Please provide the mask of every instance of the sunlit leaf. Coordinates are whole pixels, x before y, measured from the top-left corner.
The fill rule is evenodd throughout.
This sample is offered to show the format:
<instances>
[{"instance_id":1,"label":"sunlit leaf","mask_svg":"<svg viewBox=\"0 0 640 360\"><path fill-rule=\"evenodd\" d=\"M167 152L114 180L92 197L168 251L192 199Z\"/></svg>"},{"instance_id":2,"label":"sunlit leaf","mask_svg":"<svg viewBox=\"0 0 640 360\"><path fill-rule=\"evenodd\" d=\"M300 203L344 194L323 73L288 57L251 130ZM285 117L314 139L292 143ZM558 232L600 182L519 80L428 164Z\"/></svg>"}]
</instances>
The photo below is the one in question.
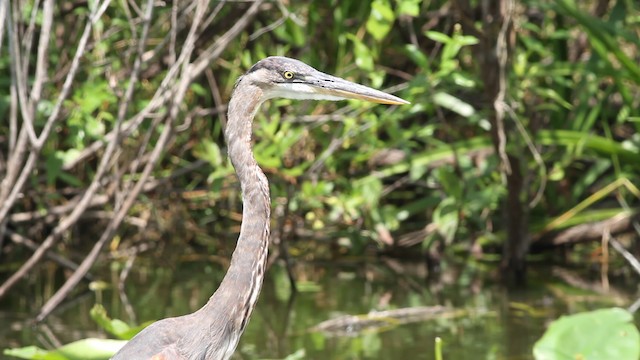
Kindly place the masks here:
<instances>
[{"instance_id":1,"label":"sunlit leaf","mask_svg":"<svg viewBox=\"0 0 640 360\"><path fill-rule=\"evenodd\" d=\"M26 347L10 349L5 349L3 352L4 355L10 356L23 359L32 359L55 360L66 360L65 358L57 355L49 354L49 352L45 350L35 346L28 346Z\"/></svg>"},{"instance_id":2,"label":"sunlit leaf","mask_svg":"<svg viewBox=\"0 0 640 360\"><path fill-rule=\"evenodd\" d=\"M99 339L93 338L87 338L67 344L57 349L50 351L43 350L34 346L14 349L5 349L3 354L24 359L53 360L104 360L108 359L118 351L127 342L123 340Z\"/></svg>"},{"instance_id":3,"label":"sunlit leaf","mask_svg":"<svg viewBox=\"0 0 640 360\"><path fill-rule=\"evenodd\" d=\"M640 334L633 322L633 317L627 310L617 308L604 309L562 317L552 323L543 336L534 346L533 351L536 360L569 360L638 359L640 355Z\"/></svg>"},{"instance_id":4,"label":"sunlit leaf","mask_svg":"<svg viewBox=\"0 0 640 360\"><path fill-rule=\"evenodd\" d=\"M217 167L221 165L223 161L223 158L218 144L208 139L202 139L199 144L198 143L194 149L194 155L198 158L208 161L210 165Z\"/></svg>"},{"instance_id":5,"label":"sunlit leaf","mask_svg":"<svg viewBox=\"0 0 640 360\"><path fill-rule=\"evenodd\" d=\"M433 221L437 226L438 233L448 242L452 241L458 228L459 220L458 208L453 197L448 197L443 200L434 211L433 216Z\"/></svg>"},{"instance_id":6,"label":"sunlit leaf","mask_svg":"<svg viewBox=\"0 0 640 360\"><path fill-rule=\"evenodd\" d=\"M404 49L406 53L414 63L416 63L420 68L424 69L428 69L429 61L428 57L424 54L420 48L412 44L407 44Z\"/></svg>"},{"instance_id":7,"label":"sunlit leaf","mask_svg":"<svg viewBox=\"0 0 640 360\"><path fill-rule=\"evenodd\" d=\"M439 32L433 31L427 31L425 34L428 38L434 41L439 42L445 44L450 42L451 38L445 34Z\"/></svg>"},{"instance_id":8,"label":"sunlit leaf","mask_svg":"<svg viewBox=\"0 0 640 360\"><path fill-rule=\"evenodd\" d=\"M419 15L420 10L420 6L421 0L400 0L398 3L397 7L397 11L400 15L417 16Z\"/></svg>"},{"instance_id":9,"label":"sunlit leaf","mask_svg":"<svg viewBox=\"0 0 640 360\"><path fill-rule=\"evenodd\" d=\"M371 5L371 12L366 24L367 31L378 41L384 39L391 29L395 18L395 16L390 4L387 0L375 0Z\"/></svg>"},{"instance_id":10,"label":"sunlit leaf","mask_svg":"<svg viewBox=\"0 0 640 360\"><path fill-rule=\"evenodd\" d=\"M469 117L475 114L475 109L469 104L456 97L443 92L439 92L433 95L433 99L434 103L455 112L464 117Z\"/></svg>"},{"instance_id":11,"label":"sunlit leaf","mask_svg":"<svg viewBox=\"0 0 640 360\"><path fill-rule=\"evenodd\" d=\"M283 360L296 360L305 359L306 357L306 353L305 349L300 349L295 352L285 357Z\"/></svg>"},{"instance_id":12,"label":"sunlit leaf","mask_svg":"<svg viewBox=\"0 0 640 360\"><path fill-rule=\"evenodd\" d=\"M107 316L106 311L102 305L97 304L91 309L90 314L92 318L101 328L120 339L129 340L145 327L149 324L146 323L136 327L132 327L118 319L112 319Z\"/></svg>"},{"instance_id":13,"label":"sunlit leaf","mask_svg":"<svg viewBox=\"0 0 640 360\"><path fill-rule=\"evenodd\" d=\"M355 35L349 34L347 36L353 43L354 47L355 61L357 66L363 70L372 71L374 70L374 66L373 57L368 47L359 39Z\"/></svg>"}]
</instances>

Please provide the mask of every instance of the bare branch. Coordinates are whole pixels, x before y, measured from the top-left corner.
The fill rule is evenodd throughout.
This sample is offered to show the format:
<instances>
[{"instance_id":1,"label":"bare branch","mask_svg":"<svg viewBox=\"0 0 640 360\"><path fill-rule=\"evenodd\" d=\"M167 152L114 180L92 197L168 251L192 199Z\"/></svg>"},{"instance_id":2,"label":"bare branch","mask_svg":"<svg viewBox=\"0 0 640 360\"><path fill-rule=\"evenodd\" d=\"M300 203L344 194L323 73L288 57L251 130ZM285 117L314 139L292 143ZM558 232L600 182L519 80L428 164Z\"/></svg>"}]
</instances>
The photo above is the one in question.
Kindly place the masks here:
<instances>
[{"instance_id":1,"label":"bare branch","mask_svg":"<svg viewBox=\"0 0 640 360\"><path fill-rule=\"evenodd\" d=\"M7 1L3 1L0 5L0 51L1 53L4 36L4 30L6 22L7 16L8 11L9 13L9 2Z\"/></svg>"},{"instance_id":2,"label":"bare branch","mask_svg":"<svg viewBox=\"0 0 640 360\"><path fill-rule=\"evenodd\" d=\"M107 228L90 253L83 261L81 265L67 281L43 307L37 318L38 322L43 319L65 298L68 293L90 269L106 241L112 238L146 180L155 162L149 162L135 188L129 195L109 224ZM90 197L99 185L99 180L106 169L108 163L119 141L119 131L132 98L134 89L138 81L144 48L147 38L153 10L153 0L148 0L143 20L144 26L138 44L138 56L136 56L124 98L119 109L115 128L116 136L109 144L101 161L100 167L83 200L87 199L83 211ZM160 148L157 155L164 148L164 144L160 139L155 149ZM169 123L162 133L168 132L171 127Z\"/></svg>"},{"instance_id":3,"label":"bare branch","mask_svg":"<svg viewBox=\"0 0 640 360\"><path fill-rule=\"evenodd\" d=\"M14 243L25 246L32 250L37 250L39 245L37 243L30 239L10 230L6 230L9 237ZM62 266L67 268L71 270L75 270L78 268L77 264L63 257L51 252L47 253L47 258L57 263ZM87 280L93 280L93 276L88 273L84 275Z\"/></svg>"},{"instance_id":4,"label":"bare branch","mask_svg":"<svg viewBox=\"0 0 640 360\"><path fill-rule=\"evenodd\" d=\"M93 188L90 187L83 198L70 216L62 220L29 259L23 264L19 270L15 273L0 286L0 298L4 296L13 285L14 285L34 267L44 255L55 243L60 234L67 230L71 225L75 223L88 204L97 187L97 180ZM41 134L40 140L45 141L49 133L61 110L63 102L67 97L79 66L80 59L83 55L88 41L92 26L99 18L105 10L110 0L105 0L96 10L87 22L70 69L57 102ZM0 222L4 222L7 215L17 198L36 163L39 151L41 146L34 146L31 150L28 158L22 171L8 197L0 209ZM95 177L99 177L97 173Z\"/></svg>"},{"instance_id":5,"label":"bare branch","mask_svg":"<svg viewBox=\"0 0 640 360\"><path fill-rule=\"evenodd\" d=\"M191 65L190 74L191 79L198 77L204 70L207 67L221 55L231 41L238 36L243 29L247 26L249 22L258 11L260 6L264 0L256 0L243 16L231 28L211 45L205 49L195 62Z\"/></svg>"}]
</instances>

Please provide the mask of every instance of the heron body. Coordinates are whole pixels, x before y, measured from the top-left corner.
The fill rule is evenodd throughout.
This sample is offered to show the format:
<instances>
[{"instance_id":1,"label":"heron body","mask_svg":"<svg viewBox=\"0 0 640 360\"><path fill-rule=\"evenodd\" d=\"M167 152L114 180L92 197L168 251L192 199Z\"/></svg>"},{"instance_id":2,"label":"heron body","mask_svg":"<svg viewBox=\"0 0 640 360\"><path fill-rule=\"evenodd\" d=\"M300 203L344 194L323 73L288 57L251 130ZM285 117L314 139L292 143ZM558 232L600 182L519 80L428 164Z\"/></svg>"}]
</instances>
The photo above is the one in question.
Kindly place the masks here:
<instances>
[{"instance_id":1,"label":"heron body","mask_svg":"<svg viewBox=\"0 0 640 360\"><path fill-rule=\"evenodd\" d=\"M270 228L270 197L268 180L258 165L252 153L251 139L253 119L262 102L271 98L282 97L296 99L339 100L351 98L386 104L407 104L404 100L374 89L323 73L295 59L273 56L259 61L238 79L228 106L228 121L225 131L229 157L235 169L241 186L243 205L243 219L238 240L227 272L218 288L203 307L191 314L159 320L141 331L113 356L112 360L187 360L209 360L230 359L255 307L262 286L267 259Z\"/></svg>"}]
</instances>

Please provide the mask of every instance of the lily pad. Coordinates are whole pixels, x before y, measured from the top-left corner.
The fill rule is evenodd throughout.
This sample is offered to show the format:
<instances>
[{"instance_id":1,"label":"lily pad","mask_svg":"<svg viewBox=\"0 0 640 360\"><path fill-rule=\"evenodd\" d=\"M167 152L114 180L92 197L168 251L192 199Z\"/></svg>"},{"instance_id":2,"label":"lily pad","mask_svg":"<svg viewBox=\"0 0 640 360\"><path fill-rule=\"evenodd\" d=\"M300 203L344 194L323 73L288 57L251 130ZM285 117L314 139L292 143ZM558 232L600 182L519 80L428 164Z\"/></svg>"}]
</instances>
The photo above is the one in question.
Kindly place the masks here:
<instances>
[{"instance_id":1,"label":"lily pad","mask_svg":"<svg viewBox=\"0 0 640 360\"><path fill-rule=\"evenodd\" d=\"M533 349L535 360L598 360L607 359L636 360L640 358L640 334L634 324L632 315L626 310L619 308L608 308L562 317L552 323L543 336L535 345Z\"/></svg>"},{"instance_id":2,"label":"lily pad","mask_svg":"<svg viewBox=\"0 0 640 360\"><path fill-rule=\"evenodd\" d=\"M67 344L55 350L47 351L34 346L4 350L4 355L25 359L52 360L104 360L108 359L120 349L128 341L124 340L119 340L88 338Z\"/></svg>"}]
</instances>

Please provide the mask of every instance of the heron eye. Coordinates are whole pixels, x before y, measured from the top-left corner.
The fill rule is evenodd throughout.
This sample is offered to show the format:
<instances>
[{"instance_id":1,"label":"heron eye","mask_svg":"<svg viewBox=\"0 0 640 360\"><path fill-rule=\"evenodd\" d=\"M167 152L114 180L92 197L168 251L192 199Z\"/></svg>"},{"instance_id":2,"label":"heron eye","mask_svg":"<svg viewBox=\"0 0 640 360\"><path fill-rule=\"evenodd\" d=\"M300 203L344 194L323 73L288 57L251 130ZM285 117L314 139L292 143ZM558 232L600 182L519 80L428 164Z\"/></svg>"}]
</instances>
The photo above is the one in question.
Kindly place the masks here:
<instances>
[{"instance_id":1,"label":"heron eye","mask_svg":"<svg viewBox=\"0 0 640 360\"><path fill-rule=\"evenodd\" d=\"M285 71L283 74L283 75L285 79L289 79L289 80L294 78L294 73L290 71Z\"/></svg>"}]
</instances>

